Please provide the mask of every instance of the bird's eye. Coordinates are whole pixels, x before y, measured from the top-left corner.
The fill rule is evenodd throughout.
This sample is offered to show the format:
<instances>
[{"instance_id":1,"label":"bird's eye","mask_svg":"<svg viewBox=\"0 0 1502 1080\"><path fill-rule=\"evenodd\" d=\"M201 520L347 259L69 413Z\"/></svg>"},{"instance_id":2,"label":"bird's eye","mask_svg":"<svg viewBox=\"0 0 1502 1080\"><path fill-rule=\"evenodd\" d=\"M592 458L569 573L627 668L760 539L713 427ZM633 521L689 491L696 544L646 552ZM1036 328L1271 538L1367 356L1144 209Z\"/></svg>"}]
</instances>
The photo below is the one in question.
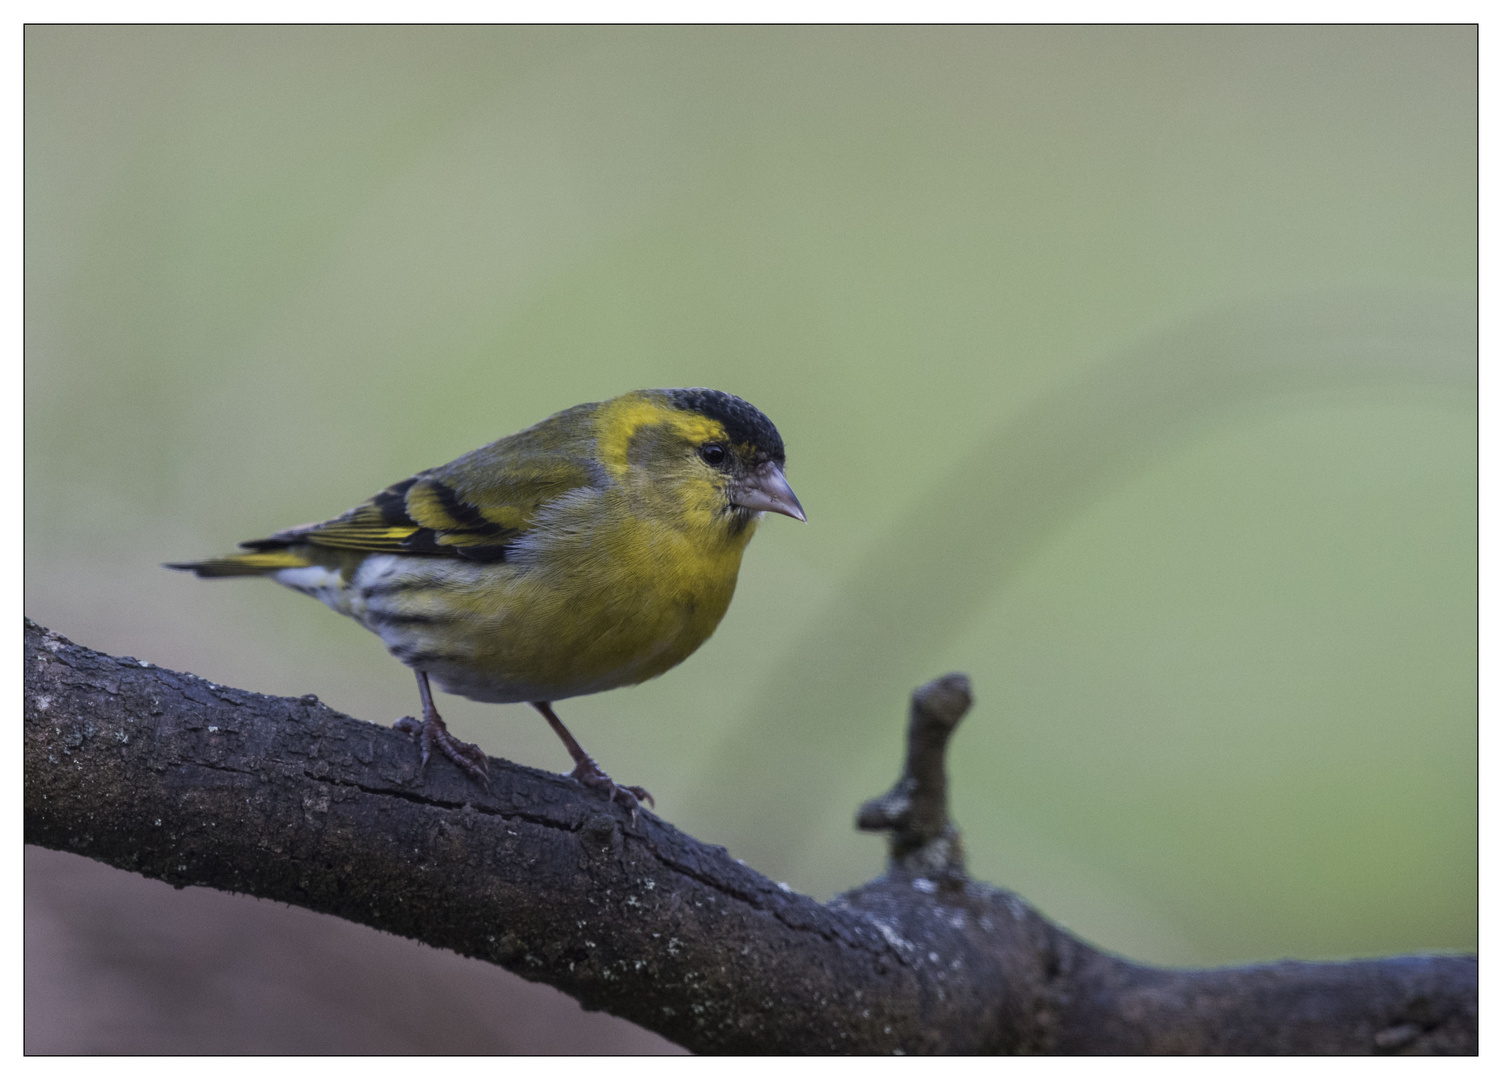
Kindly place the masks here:
<instances>
[{"instance_id":1,"label":"bird's eye","mask_svg":"<svg viewBox=\"0 0 1502 1080\"><path fill-rule=\"evenodd\" d=\"M720 444L710 443L699 448L699 456L708 464L712 466L718 466L724 462L726 455L725 449Z\"/></svg>"}]
</instances>

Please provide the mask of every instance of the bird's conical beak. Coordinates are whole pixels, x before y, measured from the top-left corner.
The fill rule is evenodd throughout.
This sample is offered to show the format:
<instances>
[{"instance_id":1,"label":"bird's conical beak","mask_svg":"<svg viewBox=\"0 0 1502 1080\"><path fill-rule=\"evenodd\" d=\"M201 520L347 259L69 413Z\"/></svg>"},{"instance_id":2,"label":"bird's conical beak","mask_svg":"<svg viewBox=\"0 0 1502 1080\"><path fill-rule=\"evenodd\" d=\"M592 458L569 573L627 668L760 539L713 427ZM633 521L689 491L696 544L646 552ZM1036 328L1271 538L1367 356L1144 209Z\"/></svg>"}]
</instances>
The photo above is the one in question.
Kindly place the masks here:
<instances>
[{"instance_id":1,"label":"bird's conical beak","mask_svg":"<svg viewBox=\"0 0 1502 1080\"><path fill-rule=\"evenodd\" d=\"M806 515L779 466L774 462L768 461L759 467L734 489L731 500L733 504L754 511L768 511L782 514L806 522Z\"/></svg>"}]
</instances>

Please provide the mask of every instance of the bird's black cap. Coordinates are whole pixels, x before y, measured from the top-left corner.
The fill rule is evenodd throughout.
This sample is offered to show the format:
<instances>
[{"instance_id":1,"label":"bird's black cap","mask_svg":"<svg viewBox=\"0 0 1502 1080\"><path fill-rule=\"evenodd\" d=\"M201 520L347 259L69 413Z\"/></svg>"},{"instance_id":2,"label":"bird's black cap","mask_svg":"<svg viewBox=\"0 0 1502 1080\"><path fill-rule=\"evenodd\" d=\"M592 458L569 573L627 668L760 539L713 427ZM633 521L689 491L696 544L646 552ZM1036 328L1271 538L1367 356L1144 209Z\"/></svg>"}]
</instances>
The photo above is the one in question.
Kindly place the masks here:
<instances>
[{"instance_id":1,"label":"bird's black cap","mask_svg":"<svg viewBox=\"0 0 1502 1080\"><path fill-rule=\"evenodd\" d=\"M676 407L719 421L724 426L729 441L738 444L749 444L780 466L785 463L785 450L780 434L769 418L745 400L721 391L704 388L667 390L668 397Z\"/></svg>"}]
</instances>

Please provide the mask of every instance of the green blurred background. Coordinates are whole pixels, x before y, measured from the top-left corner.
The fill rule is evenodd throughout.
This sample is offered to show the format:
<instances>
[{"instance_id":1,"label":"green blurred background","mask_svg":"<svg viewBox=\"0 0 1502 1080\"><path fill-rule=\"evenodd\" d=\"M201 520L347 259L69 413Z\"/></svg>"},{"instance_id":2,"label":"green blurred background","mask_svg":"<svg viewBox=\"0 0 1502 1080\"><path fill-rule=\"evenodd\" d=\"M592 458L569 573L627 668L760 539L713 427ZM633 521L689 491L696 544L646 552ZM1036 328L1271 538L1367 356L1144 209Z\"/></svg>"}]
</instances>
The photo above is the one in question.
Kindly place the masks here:
<instances>
[{"instance_id":1,"label":"green blurred background","mask_svg":"<svg viewBox=\"0 0 1502 1080\"><path fill-rule=\"evenodd\" d=\"M895 779L910 687L951 668L971 674L978 702L952 745L952 797L974 875L1010 887L1099 945L1151 962L1190 964L1476 948L1476 33L1474 28L224 28L30 27L26 31L26 603L29 616L81 642L267 693L315 693L339 710L383 723L416 707L411 675L369 633L308 600L261 582L206 583L158 568L346 508L394 481L577 403L645 386L711 385L747 397L778 423L809 524L769 520L748 551L736 600L718 634L680 668L643 687L566 702L561 715L616 778L651 788L665 819L821 899L880 872L882 842L851 832L854 808ZM563 770L565 752L530 709L439 701L458 734L516 761Z\"/></svg>"}]
</instances>

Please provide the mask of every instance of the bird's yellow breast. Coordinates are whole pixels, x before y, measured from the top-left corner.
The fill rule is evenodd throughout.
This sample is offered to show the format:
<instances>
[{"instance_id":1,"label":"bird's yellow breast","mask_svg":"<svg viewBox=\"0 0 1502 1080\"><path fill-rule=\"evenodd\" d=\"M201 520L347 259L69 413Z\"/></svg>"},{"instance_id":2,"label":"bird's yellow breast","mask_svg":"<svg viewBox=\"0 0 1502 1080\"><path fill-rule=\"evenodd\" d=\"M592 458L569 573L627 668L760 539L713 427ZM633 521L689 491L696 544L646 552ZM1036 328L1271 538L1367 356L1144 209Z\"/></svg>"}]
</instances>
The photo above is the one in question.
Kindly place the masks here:
<instances>
[{"instance_id":1,"label":"bird's yellow breast","mask_svg":"<svg viewBox=\"0 0 1502 1080\"><path fill-rule=\"evenodd\" d=\"M555 684L563 697L637 683L662 673L685 659L715 631L733 596L742 554L754 525L732 535L692 514L669 521L655 514L606 512L596 519L588 534L572 531L556 537L544 571L518 583L508 614L526 622L530 632L525 643L503 629L510 619L502 619L493 660Z\"/></svg>"}]
</instances>

